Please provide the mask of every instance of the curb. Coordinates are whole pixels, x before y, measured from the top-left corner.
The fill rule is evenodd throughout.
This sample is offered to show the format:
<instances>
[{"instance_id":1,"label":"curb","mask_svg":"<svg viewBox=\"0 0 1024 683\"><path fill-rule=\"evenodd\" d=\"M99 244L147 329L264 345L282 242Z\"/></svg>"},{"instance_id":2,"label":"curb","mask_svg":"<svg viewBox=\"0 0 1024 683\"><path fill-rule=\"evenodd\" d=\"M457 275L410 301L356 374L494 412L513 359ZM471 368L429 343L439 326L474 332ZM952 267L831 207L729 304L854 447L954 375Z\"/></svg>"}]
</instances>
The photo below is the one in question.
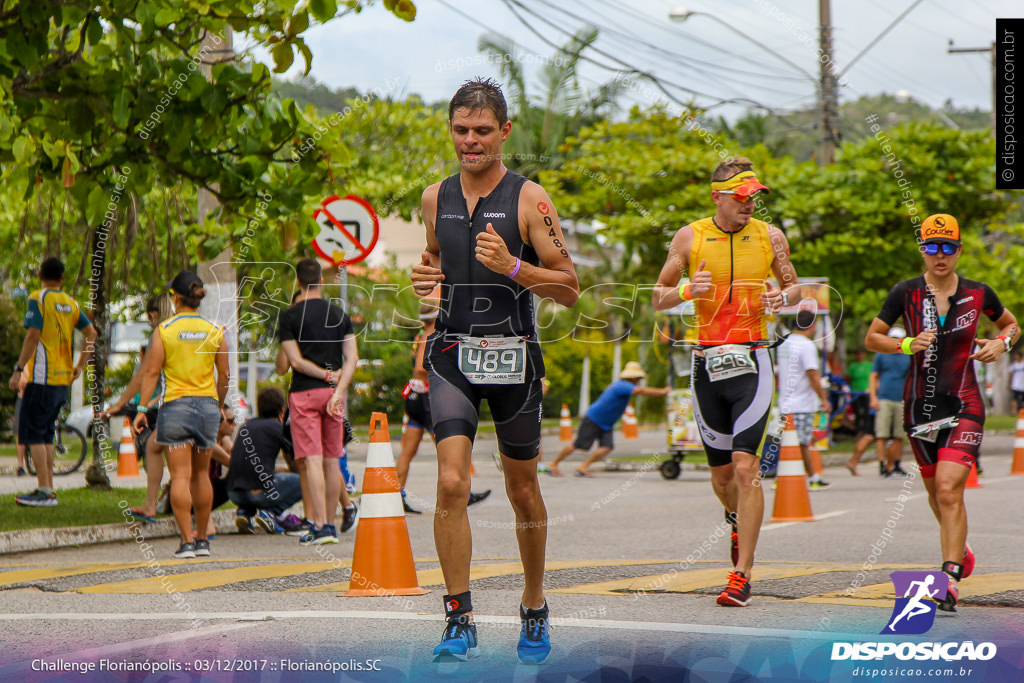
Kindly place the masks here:
<instances>
[{"instance_id":1,"label":"curb","mask_svg":"<svg viewBox=\"0 0 1024 683\"><path fill-rule=\"evenodd\" d=\"M133 540L137 537L132 530L145 529L145 538L161 538L178 536L179 532L174 517L169 517L148 523L133 519L134 523L117 523L101 525L61 528L42 528L11 531L0 533L0 555L14 553L61 548L129 540ZM235 510L219 510L213 512L212 519L219 530L218 534L224 533L220 529L231 529L230 533L235 533L234 524Z\"/></svg>"}]
</instances>

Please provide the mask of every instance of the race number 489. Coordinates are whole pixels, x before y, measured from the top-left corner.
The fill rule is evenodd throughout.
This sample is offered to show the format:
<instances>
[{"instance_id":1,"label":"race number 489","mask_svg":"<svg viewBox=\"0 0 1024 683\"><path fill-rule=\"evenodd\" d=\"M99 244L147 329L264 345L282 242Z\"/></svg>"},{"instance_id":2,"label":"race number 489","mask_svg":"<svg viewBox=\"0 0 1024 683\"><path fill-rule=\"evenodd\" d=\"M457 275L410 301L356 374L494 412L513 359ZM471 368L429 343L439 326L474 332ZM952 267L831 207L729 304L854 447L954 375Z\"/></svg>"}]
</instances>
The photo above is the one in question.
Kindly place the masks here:
<instances>
[{"instance_id":1,"label":"race number 489","mask_svg":"<svg viewBox=\"0 0 1024 683\"><path fill-rule=\"evenodd\" d=\"M506 384L521 383L525 376L525 343L515 338L463 338L459 347L459 367L461 372L471 383L482 384Z\"/></svg>"}]
</instances>

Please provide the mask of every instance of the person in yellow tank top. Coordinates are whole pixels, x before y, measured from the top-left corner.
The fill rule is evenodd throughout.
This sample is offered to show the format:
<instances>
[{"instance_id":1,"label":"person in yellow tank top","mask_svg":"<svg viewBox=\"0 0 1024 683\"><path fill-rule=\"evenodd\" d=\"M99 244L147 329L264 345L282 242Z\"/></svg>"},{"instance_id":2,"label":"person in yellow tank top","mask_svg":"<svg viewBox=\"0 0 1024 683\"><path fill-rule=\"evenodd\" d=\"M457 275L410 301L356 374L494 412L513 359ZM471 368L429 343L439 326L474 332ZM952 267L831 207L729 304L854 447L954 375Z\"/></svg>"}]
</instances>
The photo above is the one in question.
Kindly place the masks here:
<instances>
[{"instance_id":1,"label":"person in yellow tank top","mask_svg":"<svg viewBox=\"0 0 1024 683\"><path fill-rule=\"evenodd\" d=\"M699 346L693 357L691 378L694 412L711 470L713 489L725 508L725 518L732 527L731 557L734 568L716 603L723 606L745 606L749 600L751 571L765 503L759 480L760 453L765 438L774 389L774 374L768 350L767 316L784 306L798 278L789 258L789 245L782 231L753 217L755 195L770 190L759 182L748 158L731 158L719 164L712 175L711 194L717 213L680 228L673 238L653 294L654 306L661 311L679 305L682 300L695 300ZM765 283L773 272L783 288L781 292ZM686 273L690 281L680 287L679 282Z\"/></svg>"},{"instance_id":2,"label":"person in yellow tank top","mask_svg":"<svg viewBox=\"0 0 1024 683\"><path fill-rule=\"evenodd\" d=\"M221 418L228 419L222 407L227 393L229 370L227 346L223 327L198 315L198 307L206 293L201 280L195 273L183 269L170 284L175 315L160 324L154 332L144 361L141 396L151 396L162 371L164 376L164 394L157 420L157 443L165 448L171 480L171 504L181 535L181 544L174 557L182 558L209 556L208 521L211 513L213 492L208 472L211 455ZM146 406L140 406L133 425L136 432L140 432L146 421ZM195 509L197 536L192 535L191 511Z\"/></svg>"}]
</instances>

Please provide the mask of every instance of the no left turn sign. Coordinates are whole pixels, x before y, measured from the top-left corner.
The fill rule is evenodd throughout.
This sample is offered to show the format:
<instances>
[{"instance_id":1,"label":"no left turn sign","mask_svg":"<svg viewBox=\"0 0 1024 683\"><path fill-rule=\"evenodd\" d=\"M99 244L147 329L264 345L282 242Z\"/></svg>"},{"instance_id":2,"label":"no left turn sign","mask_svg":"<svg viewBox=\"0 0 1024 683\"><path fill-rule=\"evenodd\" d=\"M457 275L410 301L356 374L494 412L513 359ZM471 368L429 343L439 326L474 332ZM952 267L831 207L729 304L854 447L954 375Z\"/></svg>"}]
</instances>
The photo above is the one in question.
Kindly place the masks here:
<instances>
[{"instance_id":1,"label":"no left turn sign","mask_svg":"<svg viewBox=\"0 0 1024 683\"><path fill-rule=\"evenodd\" d=\"M364 260L372 251L379 237L379 226L378 217L368 202L351 194L342 198L335 195L322 200L321 205L312 215L321 230L312 242L312 247L323 258L336 266L348 266Z\"/></svg>"}]
</instances>

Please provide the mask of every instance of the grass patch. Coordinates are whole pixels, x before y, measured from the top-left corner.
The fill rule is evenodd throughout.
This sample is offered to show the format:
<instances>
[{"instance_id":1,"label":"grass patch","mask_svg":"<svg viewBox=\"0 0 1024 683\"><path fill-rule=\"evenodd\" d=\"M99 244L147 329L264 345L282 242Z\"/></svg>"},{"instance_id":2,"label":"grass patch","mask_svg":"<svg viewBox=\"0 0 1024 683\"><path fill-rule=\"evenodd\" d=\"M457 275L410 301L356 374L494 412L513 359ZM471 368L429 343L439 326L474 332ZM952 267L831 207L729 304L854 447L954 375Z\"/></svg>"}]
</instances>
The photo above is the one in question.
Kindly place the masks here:
<instances>
[{"instance_id":1,"label":"grass patch","mask_svg":"<svg viewBox=\"0 0 1024 683\"><path fill-rule=\"evenodd\" d=\"M986 431L991 430L1012 431L1016 431L1017 415L990 415L986 416L985 427Z\"/></svg>"},{"instance_id":2,"label":"grass patch","mask_svg":"<svg viewBox=\"0 0 1024 683\"><path fill-rule=\"evenodd\" d=\"M57 507L45 508L24 507L16 504L13 495L0 496L0 531L40 528L60 528L114 523L126 521L120 506L122 500L127 501L126 507L141 505L145 497L146 488L115 488L110 491L103 492L84 487L57 490L59 503Z\"/></svg>"}]
</instances>

